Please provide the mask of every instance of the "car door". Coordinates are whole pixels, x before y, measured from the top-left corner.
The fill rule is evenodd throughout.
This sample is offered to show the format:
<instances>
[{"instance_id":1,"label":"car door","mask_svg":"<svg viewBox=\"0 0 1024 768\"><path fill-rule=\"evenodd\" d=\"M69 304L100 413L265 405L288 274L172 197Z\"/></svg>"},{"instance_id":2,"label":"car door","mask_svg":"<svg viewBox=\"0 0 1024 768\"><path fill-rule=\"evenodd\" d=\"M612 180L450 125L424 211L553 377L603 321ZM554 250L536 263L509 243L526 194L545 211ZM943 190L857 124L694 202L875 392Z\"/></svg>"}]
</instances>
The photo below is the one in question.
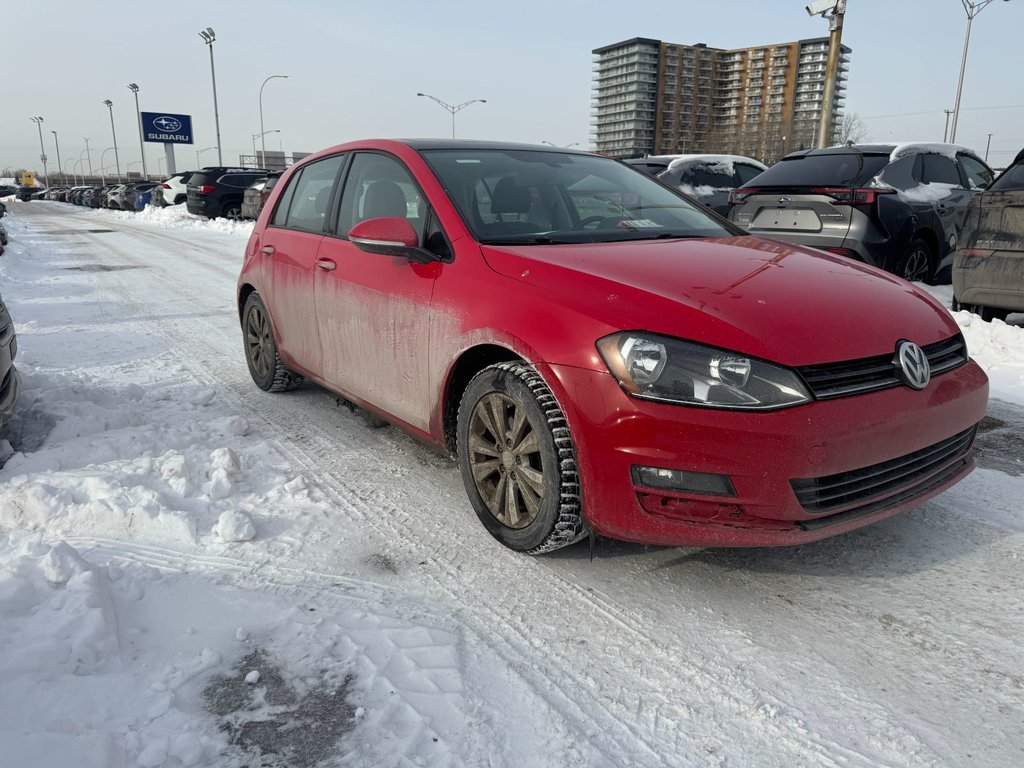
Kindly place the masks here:
<instances>
[{"instance_id":1,"label":"car door","mask_svg":"<svg viewBox=\"0 0 1024 768\"><path fill-rule=\"evenodd\" d=\"M321 245L315 279L315 303L324 356L324 377L329 384L423 431L428 430L430 413L429 362L431 297L436 279L443 267L442 263L416 264L404 258L365 253L349 241L346 233L356 224L368 219L392 217L406 218L420 236L421 244L428 244L427 218L432 218L427 202L409 170L395 157L381 152L360 152L353 155L338 204L333 232Z\"/></svg>"},{"instance_id":2,"label":"car door","mask_svg":"<svg viewBox=\"0 0 1024 768\"><path fill-rule=\"evenodd\" d=\"M942 231L936 233L939 237L941 244L939 257L943 256L955 247L958 235L966 213L966 207L971 195L964 185L959 169L953 159L943 154L929 152L921 155L921 178L924 193L932 206Z\"/></svg>"},{"instance_id":3,"label":"car door","mask_svg":"<svg viewBox=\"0 0 1024 768\"><path fill-rule=\"evenodd\" d=\"M311 373L320 375L322 371L321 345L314 308L314 276L319 248L323 239L328 207L345 159L344 153L307 164L292 176L278 201L261 240L263 284L262 295L274 326L280 351L287 361Z\"/></svg>"}]
</instances>

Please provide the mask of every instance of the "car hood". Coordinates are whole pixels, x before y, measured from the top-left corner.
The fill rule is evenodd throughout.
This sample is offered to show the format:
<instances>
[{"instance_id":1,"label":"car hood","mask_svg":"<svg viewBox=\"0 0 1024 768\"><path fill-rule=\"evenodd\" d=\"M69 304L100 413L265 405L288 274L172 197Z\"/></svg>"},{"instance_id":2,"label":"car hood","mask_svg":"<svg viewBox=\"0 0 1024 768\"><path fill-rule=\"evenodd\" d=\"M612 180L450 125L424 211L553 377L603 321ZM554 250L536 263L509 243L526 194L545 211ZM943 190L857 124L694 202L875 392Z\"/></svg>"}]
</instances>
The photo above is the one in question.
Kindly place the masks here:
<instances>
[{"instance_id":1,"label":"car hood","mask_svg":"<svg viewBox=\"0 0 1024 768\"><path fill-rule=\"evenodd\" d=\"M746 236L714 239L687 239L589 244L514 246L482 246L484 258L494 272L551 292L553 301L590 317L612 330L646 330L717 346L789 365L804 365L868 357L893 351L897 342L906 338L922 346L955 335L959 329L944 307L920 289L892 275L839 256L783 242Z\"/></svg>"}]
</instances>

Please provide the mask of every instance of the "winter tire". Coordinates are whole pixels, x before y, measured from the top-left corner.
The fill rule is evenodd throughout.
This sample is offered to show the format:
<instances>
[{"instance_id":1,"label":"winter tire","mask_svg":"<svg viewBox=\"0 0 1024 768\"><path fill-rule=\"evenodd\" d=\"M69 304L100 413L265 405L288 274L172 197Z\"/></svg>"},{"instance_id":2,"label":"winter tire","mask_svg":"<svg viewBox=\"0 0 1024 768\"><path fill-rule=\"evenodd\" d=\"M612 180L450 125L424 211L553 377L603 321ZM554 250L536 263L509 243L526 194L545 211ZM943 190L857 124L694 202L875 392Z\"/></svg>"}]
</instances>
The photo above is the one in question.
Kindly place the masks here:
<instances>
[{"instance_id":1,"label":"winter tire","mask_svg":"<svg viewBox=\"0 0 1024 768\"><path fill-rule=\"evenodd\" d=\"M458 460L466 491L481 522L492 535L509 548L531 554L541 554L573 544L589 533L583 517L575 449L565 417L551 390L533 367L519 361L488 366L471 380L463 396L457 418Z\"/></svg>"},{"instance_id":2,"label":"winter tire","mask_svg":"<svg viewBox=\"0 0 1024 768\"><path fill-rule=\"evenodd\" d=\"M222 217L231 220L239 220L241 217L241 207L240 203L227 203L222 207L220 215Z\"/></svg>"},{"instance_id":3,"label":"winter tire","mask_svg":"<svg viewBox=\"0 0 1024 768\"><path fill-rule=\"evenodd\" d=\"M282 392L292 389L302 381L303 377L286 367L279 356L269 316L259 294L253 293L248 297L243 312L242 328L246 359L251 377L258 387L268 392Z\"/></svg>"}]
</instances>

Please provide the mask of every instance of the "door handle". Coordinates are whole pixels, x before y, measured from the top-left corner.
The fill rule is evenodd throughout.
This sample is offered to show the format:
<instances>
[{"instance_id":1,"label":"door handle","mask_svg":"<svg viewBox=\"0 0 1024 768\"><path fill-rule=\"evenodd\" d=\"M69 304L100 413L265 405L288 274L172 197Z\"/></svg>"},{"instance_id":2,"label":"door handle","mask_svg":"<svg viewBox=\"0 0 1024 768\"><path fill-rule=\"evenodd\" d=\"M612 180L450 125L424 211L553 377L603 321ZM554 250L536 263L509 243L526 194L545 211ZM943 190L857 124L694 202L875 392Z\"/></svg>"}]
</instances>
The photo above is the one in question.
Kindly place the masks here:
<instances>
[{"instance_id":1,"label":"door handle","mask_svg":"<svg viewBox=\"0 0 1024 768\"><path fill-rule=\"evenodd\" d=\"M319 259L317 262L317 266L322 269L327 271L331 271L335 270L337 265L333 260L327 259Z\"/></svg>"},{"instance_id":2,"label":"door handle","mask_svg":"<svg viewBox=\"0 0 1024 768\"><path fill-rule=\"evenodd\" d=\"M272 255L276 253L276 250L274 246L269 245L267 246L263 246L261 250L266 255Z\"/></svg>"}]
</instances>

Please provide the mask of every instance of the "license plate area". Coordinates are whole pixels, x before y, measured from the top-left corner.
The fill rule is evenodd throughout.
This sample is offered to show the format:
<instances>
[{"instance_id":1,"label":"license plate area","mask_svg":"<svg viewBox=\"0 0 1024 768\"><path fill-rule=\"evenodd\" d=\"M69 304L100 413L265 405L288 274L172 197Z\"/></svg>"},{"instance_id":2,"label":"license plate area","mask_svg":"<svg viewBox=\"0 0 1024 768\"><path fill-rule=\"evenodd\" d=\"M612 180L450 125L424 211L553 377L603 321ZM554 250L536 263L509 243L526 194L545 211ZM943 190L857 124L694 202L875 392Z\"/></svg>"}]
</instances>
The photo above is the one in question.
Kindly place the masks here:
<instances>
[{"instance_id":1,"label":"license plate area","mask_svg":"<svg viewBox=\"0 0 1024 768\"><path fill-rule=\"evenodd\" d=\"M820 219L814 210L797 208L781 208L765 208L760 210L752 223L751 228L765 230L774 230L819 232L822 228Z\"/></svg>"}]
</instances>

